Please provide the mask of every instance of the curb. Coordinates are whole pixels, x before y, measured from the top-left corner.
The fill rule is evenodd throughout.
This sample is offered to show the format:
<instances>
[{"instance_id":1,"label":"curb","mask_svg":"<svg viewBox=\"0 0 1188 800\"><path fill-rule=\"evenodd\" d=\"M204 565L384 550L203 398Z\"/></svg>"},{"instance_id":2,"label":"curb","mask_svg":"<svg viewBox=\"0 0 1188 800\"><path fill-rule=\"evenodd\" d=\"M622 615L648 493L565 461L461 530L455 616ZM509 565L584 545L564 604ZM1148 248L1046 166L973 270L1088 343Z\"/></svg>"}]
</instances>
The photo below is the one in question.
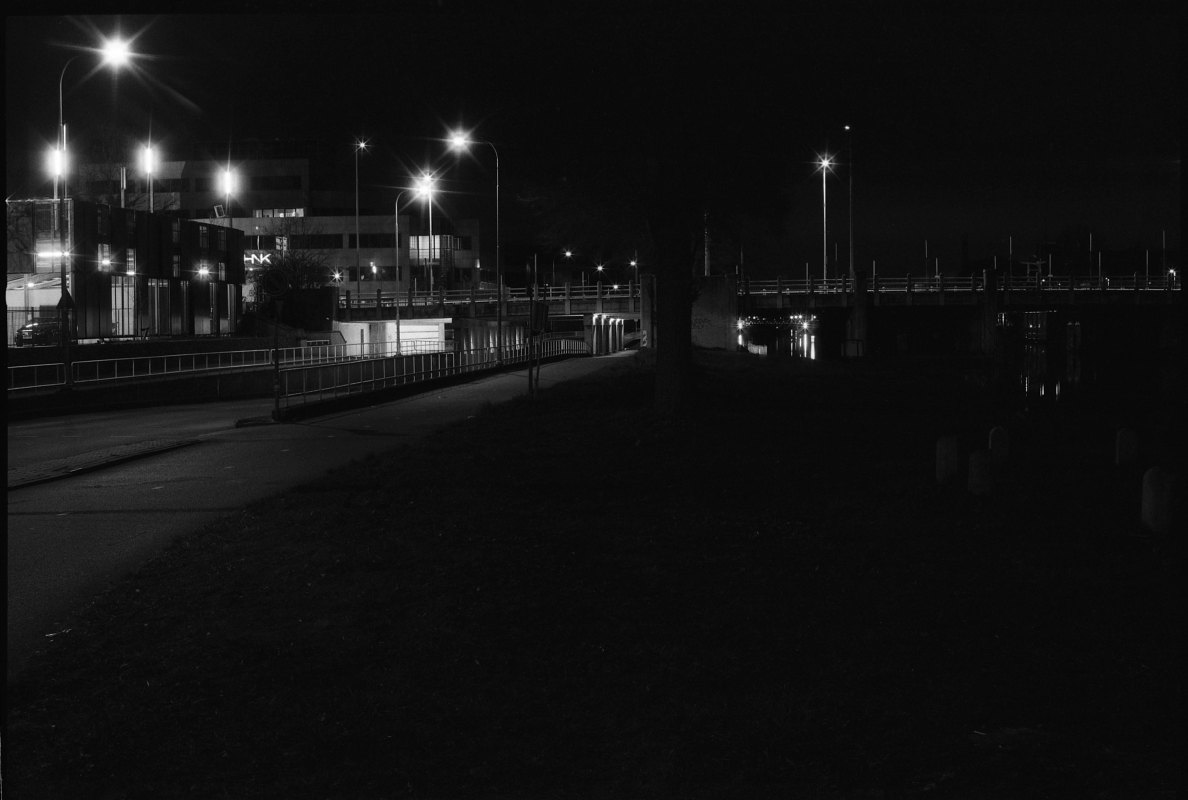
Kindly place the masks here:
<instances>
[{"instance_id":1,"label":"curb","mask_svg":"<svg viewBox=\"0 0 1188 800\"><path fill-rule=\"evenodd\" d=\"M25 468L10 471L7 486L9 490L40 484L89 472L156 454L197 444L201 441L195 438L186 440L150 441L82 454L70 458L36 464Z\"/></svg>"}]
</instances>

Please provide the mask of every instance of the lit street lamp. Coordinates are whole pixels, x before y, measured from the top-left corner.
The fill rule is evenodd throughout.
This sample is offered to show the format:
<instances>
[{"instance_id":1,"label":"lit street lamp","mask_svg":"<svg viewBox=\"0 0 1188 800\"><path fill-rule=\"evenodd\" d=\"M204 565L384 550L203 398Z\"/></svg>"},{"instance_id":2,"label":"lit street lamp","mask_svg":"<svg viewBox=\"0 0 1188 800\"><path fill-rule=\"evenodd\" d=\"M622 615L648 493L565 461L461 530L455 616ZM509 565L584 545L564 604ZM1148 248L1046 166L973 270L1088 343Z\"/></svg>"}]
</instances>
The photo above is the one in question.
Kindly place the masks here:
<instances>
[{"instance_id":1,"label":"lit street lamp","mask_svg":"<svg viewBox=\"0 0 1188 800\"><path fill-rule=\"evenodd\" d=\"M151 143L144 146L142 153L142 169L146 176L148 185L149 205L149 213L155 212L154 191L154 175L156 168L156 153Z\"/></svg>"},{"instance_id":2,"label":"lit street lamp","mask_svg":"<svg viewBox=\"0 0 1188 800\"><path fill-rule=\"evenodd\" d=\"M401 346L400 299L399 295L400 275L399 216L399 207L401 198L410 190L406 189L399 192L394 203L394 225L395 237L394 241L396 280L395 300L396 316L396 331L397 355L401 355Z\"/></svg>"},{"instance_id":3,"label":"lit street lamp","mask_svg":"<svg viewBox=\"0 0 1188 800\"><path fill-rule=\"evenodd\" d=\"M429 213L429 243L428 262L426 266L428 291L431 295L433 289L433 274L432 270L433 260L433 236L432 223L433 195L435 191L435 179L430 173L426 173L417 179L416 193L427 201Z\"/></svg>"},{"instance_id":4,"label":"lit street lamp","mask_svg":"<svg viewBox=\"0 0 1188 800\"><path fill-rule=\"evenodd\" d=\"M361 296L361 270L359 249L360 245L359 214L359 189L358 166L359 153L367 149L368 143L366 139L359 138L355 142L355 211L356 233L355 241L357 294Z\"/></svg>"},{"instance_id":5,"label":"lit street lamp","mask_svg":"<svg viewBox=\"0 0 1188 800\"><path fill-rule=\"evenodd\" d=\"M502 316L502 280L500 238L500 159L498 151L490 141L470 139L469 135L461 131L455 131L450 138L451 146L456 150L467 149L470 144L485 144L490 147L495 157L495 181L496 257L495 261L497 284L497 361L501 363L502 359L503 345Z\"/></svg>"},{"instance_id":6,"label":"lit street lamp","mask_svg":"<svg viewBox=\"0 0 1188 800\"><path fill-rule=\"evenodd\" d=\"M827 155L820 158L818 163L820 167L822 176L823 218L823 277L826 281L828 277L827 238L827 208L826 177L829 169L833 163Z\"/></svg>"},{"instance_id":7,"label":"lit street lamp","mask_svg":"<svg viewBox=\"0 0 1188 800\"><path fill-rule=\"evenodd\" d=\"M68 189L68 182L63 94L64 78L68 67L83 54L77 54L66 61L59 76L58 108L59 112L57 136L58 143L54 174L54 196L58 210L56 222L59 245L60 283L60 329L65 367L65 381L67 386L72 384L69 348L74 321L70 312L74 304L67 287L67 264L70 260L67 251L64 219ZM117 69L130 60L131 54L127 44L120 39L111 39L104 42L98 51L102 56L102 63ZM59 199L58 184L59 176L62 182L62 193Z\"/></svg>"},{"instance_id":8,"label":"lit street lamp","mask_svg":"<svg viewBox=\"0 0 1188 800\"><path fill-rule=\"evenodd\" d=\"M843 129L847 132L848 168L848 185L849 221L849 275L852 281L855 277L854 262L853 216L853 162L852 129L851 125L845 125Z\"/></svg>"},{"instance_id":9,"label":"lit street lamp","mask_svg":"<svg viewBox=\"0 0 1188 800\"><path fill-rule=\"evenodd\" d=\"M231 242L233 231L233 213L231 203L231 196L236 187L236 176L228 164L223 173L222 180L225 199L225 208L228 215L228 224L225 243L225 270L230 264ZM212 319L212 333L216 336L220 334L217 313ZM217 311L217 299L213 293L217 291L217 287L212 290L212 305ZM210 285L216 287L216 282L212 281Z\"/></svg>"}]
</instances>

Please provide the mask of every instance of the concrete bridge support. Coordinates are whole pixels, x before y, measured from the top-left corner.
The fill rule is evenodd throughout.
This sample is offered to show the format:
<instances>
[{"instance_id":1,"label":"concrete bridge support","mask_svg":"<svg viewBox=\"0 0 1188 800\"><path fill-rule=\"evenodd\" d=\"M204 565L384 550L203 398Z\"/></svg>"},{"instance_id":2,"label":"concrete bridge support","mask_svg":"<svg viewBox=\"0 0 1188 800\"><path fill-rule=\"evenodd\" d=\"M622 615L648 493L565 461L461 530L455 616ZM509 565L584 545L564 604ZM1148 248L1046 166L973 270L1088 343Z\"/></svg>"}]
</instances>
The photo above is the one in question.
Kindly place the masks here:
<instances>
[{"instance_id":1,"label":"concrete bridge support","mask_svg":"<svg viewBox=\"0 0 1188 800\"><path fill-rule=\"evenodd\" d=\"M843 355L848 358L863 357L867 354L868 334L868 308L867 279L865 273L858 273L854 280L854 289L853 302L850 307L846 322L846 337L843 347Z\"/></svg>"}]
</instances>

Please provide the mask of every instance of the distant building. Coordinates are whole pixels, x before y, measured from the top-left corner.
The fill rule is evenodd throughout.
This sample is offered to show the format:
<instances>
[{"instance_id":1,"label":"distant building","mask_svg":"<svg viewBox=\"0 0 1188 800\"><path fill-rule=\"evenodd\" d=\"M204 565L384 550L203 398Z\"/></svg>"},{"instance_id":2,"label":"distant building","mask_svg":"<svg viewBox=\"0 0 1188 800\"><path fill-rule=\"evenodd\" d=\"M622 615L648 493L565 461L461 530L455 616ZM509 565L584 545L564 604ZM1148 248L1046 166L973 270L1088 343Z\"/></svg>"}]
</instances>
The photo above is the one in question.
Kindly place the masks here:
<instances>
[{"instance_id":1,"label":"distant building","mask_svg":"<svg viewBox=\"0 0 1188 800\"><path fill-rule=\"evenodd\" d=\"M229 335L237 329L244 281L244 235L217 222L198 222L73 198L61 202L51 199L7 201L8 257L6 296L10 332L31 317L58 317L64 302L72 317L75 337L82 341L154 336Z\"/></svg>"},{"instance_id":2,"label":"distant building","mask_svg":"<svg viewBox=\"0 0 1188 800\"><path fill-rule=\"evenodd\" d=\"M357 193L353 175L341 175L318 142L278 141L235 142L228 158L225 145L196 144L184 160L162 161L154 170L151 205L160 214L194 220L215 220L245 233L245 258L248 274L276 262L284 251L301 250L322 267L322 284L369 295L379 286L382 292L465 287L477 281L493 281L493 267L486 276L481 275L479 226L476 219L452 220L439 209L433 218L431 243L426 206L409 190L402 194L399 221L394 217L398 189L375 190L366 180ZM117 205L147 210L151 201L147 177L138 166L125 164L93 164L81 166L77 194ZM229 164L236 184L229 195L222 181ZM246 297L251 300L252 284L249 278Z\"/></svg>"}]
</instances>

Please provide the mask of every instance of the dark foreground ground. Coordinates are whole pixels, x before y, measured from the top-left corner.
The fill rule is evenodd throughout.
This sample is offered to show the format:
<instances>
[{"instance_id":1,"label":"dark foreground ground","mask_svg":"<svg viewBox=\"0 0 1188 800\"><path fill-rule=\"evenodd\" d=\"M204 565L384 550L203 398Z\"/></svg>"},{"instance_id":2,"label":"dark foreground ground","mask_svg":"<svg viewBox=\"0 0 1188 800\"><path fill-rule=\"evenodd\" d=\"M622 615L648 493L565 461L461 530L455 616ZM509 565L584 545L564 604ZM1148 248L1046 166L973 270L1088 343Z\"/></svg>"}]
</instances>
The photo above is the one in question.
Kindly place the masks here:
<instances>
[{"instance_id":1,"label":"dark foreground ground","mask_svg":"<svg viewBox=\"0 0 1188 800\"><path fill-rule=\"evenodd\" d=\"M537 399L494 408L418 446L384 455L245 511L189 539L85 610L9 690L3 788L9 798L526 798L747 797L1173 798L1180 780L1179 550L1139 526L1139 473L1113 467L1113 435L1119 423L1139 426L1146 462L1167 457L1175 437L1153 419L1117 419L1118 413L1012 412L959 371L931 366L776 364L745 356L700 354L688 413L672 421L653 415L648 364L631 362L610 378L558 387ZM996 497L978 498L934 482L934 446L940 434L959 434L966 449L980 448L996 423L1011 429L1013 451Z\"/></svg>"}]
</instances>

